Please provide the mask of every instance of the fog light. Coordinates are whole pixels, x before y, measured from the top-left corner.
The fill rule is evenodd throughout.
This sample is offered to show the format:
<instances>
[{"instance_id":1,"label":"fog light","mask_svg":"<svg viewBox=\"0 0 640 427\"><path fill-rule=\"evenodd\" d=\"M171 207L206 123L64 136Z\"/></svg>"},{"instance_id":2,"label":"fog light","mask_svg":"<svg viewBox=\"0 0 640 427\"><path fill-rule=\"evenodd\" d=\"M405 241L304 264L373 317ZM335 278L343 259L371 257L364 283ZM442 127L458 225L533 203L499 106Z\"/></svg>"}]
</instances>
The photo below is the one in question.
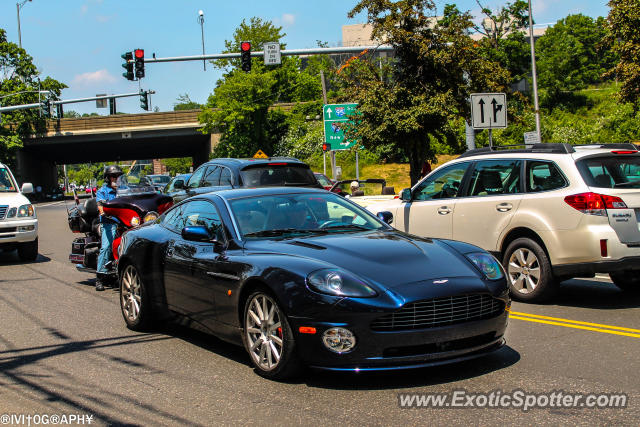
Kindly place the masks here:
<instances>
[{"instance_id":1,"label":"fog light","mask_svg":"<svg viewBox=\"0 0 640 427\"><path fill-rule=\"evenodd\" d=\"M332 328L325 331L322 338L324 345L330 350L337 353L343 353L352 350L356 344L356 339L354 334L346 328L335 327L337 328Z\"/></svg>"},{"instance_id":2,"label":"fog light","mask_svg":"<svg viewBox=\"0 0 640 427\"><path fill-rule=\"evenodd\" d=\"M27 225L25 226L19 226L18 228L18 232L23 232L32 231L36 228L35 227L34 225Z\"/></svg>"}]
</instances>

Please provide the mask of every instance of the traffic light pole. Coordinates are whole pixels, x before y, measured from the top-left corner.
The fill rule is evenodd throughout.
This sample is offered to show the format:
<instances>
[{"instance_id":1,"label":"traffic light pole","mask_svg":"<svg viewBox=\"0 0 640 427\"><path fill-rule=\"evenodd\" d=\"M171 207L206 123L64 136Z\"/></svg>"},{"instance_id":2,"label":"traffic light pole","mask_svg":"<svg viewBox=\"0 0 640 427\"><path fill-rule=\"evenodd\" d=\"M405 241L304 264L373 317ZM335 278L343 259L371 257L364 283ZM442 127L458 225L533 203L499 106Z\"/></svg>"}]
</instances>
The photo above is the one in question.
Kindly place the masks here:
<instances>
[{"instance_id":1,"label":"traffic light pole","mask_svg":"<svg viewBox=\"0 0 640 427\"><path fill-rule=\"evenodd\" d=\"M136 92L134 93L98 96L87 98L72 99L68 100L51 101L51 105L59 105L75 103L87 102L97 100L115 98L122 98L127 97L140 96L140 92ZM11 111L28 109L33 108L39 108L41 104L39 103L34 103L32 104L27 104L11 106L3 107L0 108L0 113L7 111ZM155 94L155 91L150 90L145 92L149 94Z\"/></svg>"}]
</instances>

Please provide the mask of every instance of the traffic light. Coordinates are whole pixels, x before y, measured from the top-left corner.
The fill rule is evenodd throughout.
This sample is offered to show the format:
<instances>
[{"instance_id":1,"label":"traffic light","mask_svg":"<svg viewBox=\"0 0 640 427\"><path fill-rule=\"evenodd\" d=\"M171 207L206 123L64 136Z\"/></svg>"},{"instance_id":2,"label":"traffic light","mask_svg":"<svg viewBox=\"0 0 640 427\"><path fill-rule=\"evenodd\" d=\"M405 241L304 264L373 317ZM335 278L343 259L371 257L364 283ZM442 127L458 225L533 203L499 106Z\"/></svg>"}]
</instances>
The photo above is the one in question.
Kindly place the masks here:
<instances>
[{"instance_id":1,"label":"traffic light","mask_svg":"<svg viewBox=\"0 0 640 427\"><path fill-rule=\"evenodd\" d=\"M243 41L240 46L241 48L241 69L246 72L251 72L251 43L247 41Z\"/></svg>"},{"instance_id":2,"label":"traffic light","mask_svg":"<svg viewBox=\"0 0 640 427\"><path fill-rule=\"evenodd\" d=\"M51 118L51 102L49 98L42 98L40 102L41 113L43 117L48 119Z\"/></svg>"},{"instance_id":3,"label":"traffic light","mask_svg":"<svg viewBox=\"0 0 640 427\"><path fill-rule=\"evenodd\" d=\"M140 106L143 110L148 111L149 111L149 107L148 92L144 91L141 88L140 93Z\"/></svg>"},{"instance_id":4,"label":"traffic light","mask_svg":"<svg viewBox=\"0 0 640 427\"><path fill-rule=\"evenodd\" d=\"M133 56L132 52L127 52L124 54L120 56L126 61L122 64L122 67L126 69L126 73L121 74L128 80L134 81L134 72L133 70L134 66L133 62L130 62L133 60Z\"/></svg>"},{"instance_id":5,"label":"traffic light","mask_svg":"<svg viewBox=\"0 0 640 427\"><path fill-rule=\"evenodd\" d=\"M145 74L144 65L144 50L142 49L137 49L134 51L135 67L135 76L139 79L144 78Z\"/></svg>"},{"instance_id":6,"label":"traffic light","mask_svg":"<svg viewBox=\"0 0 640 427\"><path fill-rule=\"evenodd\" d=\"M331 151L330 150L330 146L329 148L328 144L324 143L322 145L323 152Z\"/></svg>"}]
</instances>

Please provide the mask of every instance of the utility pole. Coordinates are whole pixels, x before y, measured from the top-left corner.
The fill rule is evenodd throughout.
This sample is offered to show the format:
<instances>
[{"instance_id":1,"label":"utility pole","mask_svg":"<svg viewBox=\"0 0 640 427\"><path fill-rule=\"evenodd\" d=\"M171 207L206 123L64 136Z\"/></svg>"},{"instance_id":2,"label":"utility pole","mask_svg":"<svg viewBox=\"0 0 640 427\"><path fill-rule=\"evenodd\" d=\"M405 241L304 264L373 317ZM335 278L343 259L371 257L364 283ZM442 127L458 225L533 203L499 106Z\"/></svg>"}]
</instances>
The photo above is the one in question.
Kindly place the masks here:
<instances>
[{"instance_id":1,"label":"utility pole","mask_svg":"<svg viewBox=\"0 0 640 427\"><path fill-rule=\"evenodd\" d=\"M21 33L20 14L20 9L25 5L27 1L32 1L30 0L24 0L21 2L16 3L17 9L17 19L18 29L19 43L19 47L22 48L21 39Z\"/></svg>"},{"instance_id":2,"label":"utility pole","mask_svg":"<svg viewBox=\"0 0 640 427\"><path fill-rule=\"evenodd\" d=\"M537 81L537 77L535 56L535 52L533 30L533 24L531 4L531 0L528 0L529 25L530 45L531 52L532 74L533 81L534 101L535 114L536 126L536 131L538 136L538 140L542 143L541 136L540 116L539 107Z\"/></svg>"},{"instance_id":3,"label":"utility pole","mask_svg":"<svg viewBox=\"0 0 640 427\"><path fill-rule=\"evenodd\" d=\"M204 24L204 14L203 10L199 10L199 15L198 19L201 27L202 43L202 52L203 56L205 55L204 34L203 26ZM206 71L206 60L203 60L204 71Z\"/></svg>"}]
</instances>

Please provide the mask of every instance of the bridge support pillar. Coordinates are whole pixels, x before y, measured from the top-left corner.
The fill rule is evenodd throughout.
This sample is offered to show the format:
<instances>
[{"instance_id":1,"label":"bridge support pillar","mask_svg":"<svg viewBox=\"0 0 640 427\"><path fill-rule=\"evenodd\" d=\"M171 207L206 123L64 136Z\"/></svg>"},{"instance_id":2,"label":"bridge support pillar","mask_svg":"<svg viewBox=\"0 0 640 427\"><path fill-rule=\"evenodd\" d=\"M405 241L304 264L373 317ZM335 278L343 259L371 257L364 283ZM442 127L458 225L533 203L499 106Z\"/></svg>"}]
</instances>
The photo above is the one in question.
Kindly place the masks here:
<instances>
[{"instance_id":1,"label":"bridge support pillar","mask_svg":"<svg viewBox=\"0 0 640 427\"><path fill-rule=\"evenodd\" d=\"M206 138L200 145L196 151L193 156L193 166L194 170L199 166L204 163L208 161L211 151L211 138Z\"/></svg>"},{"instance_id":2,"label":"bridge support pillar","mask_svg":"<svg viewBox=\"0 0 640 427\"><path fill-rule=\"evenodd\" d=\"M13 170L20 186L25 182L29 182L33 184L34 188L41 186L43 191L57 186L57 170L55 162L41 158L22 149L17 152L17 170Z\"/></svg>"}]
</instances>

